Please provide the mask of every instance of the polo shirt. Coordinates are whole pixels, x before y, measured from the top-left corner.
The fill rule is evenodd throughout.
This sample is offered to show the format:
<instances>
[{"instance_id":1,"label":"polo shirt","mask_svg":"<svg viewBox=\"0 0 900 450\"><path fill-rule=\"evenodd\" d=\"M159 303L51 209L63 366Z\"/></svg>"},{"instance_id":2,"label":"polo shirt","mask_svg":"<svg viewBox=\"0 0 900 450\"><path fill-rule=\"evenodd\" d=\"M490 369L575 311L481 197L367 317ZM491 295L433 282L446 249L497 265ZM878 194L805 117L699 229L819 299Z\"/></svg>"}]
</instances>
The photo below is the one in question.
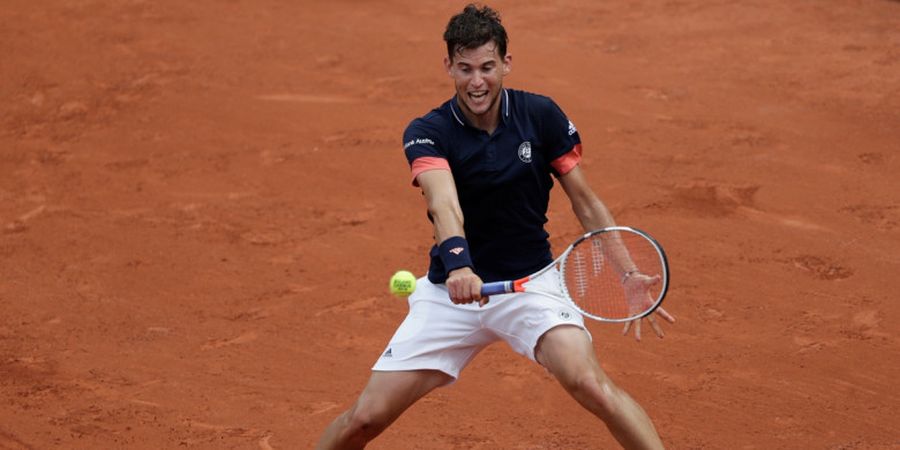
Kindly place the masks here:
<instances>
[{"instance_id":1,"label":"polo shirt","mask_svg":"<svg viewBox=\"0 0 900 450\"><path fill-rule=\"evenodd\" d=\"M505 89L500 92L500 122L492 134L471 126L460 110L455 97L409 124L403 135L404 151L411 168L414 186L417 175L428 170L450 170L454 179L464 219L464 231L469 245L475 273L485 282L515 279L529 275L552 262L549 235L544 228L554 176L565 174L577 165L581 158L580 138L575 126L549 97L512 89ZM447 280L436 242L429 252L430 262L428 277L432 283L442 283Z\"/></svg>"}]
</instances>

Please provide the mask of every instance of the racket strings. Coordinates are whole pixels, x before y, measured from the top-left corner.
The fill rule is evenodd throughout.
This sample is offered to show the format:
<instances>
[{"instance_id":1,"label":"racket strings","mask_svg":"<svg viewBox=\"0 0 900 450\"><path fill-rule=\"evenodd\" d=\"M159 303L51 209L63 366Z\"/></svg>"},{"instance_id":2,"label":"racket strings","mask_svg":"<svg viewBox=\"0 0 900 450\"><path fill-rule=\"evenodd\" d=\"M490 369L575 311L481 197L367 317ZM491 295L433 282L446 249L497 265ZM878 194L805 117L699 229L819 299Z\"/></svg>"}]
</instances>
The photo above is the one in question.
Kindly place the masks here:
<instances>
[{"instance_id":1,"label":"racket strings","mask_svg":"<svg viewBox=\"0 0 900 450\"><path fill-rule=\"evenodd\" d=\"M573 289L569 289L569 294L575 304L587 314L607 319L622 320L636 316L651 308L661 295L660 282L653 283L653 276L665 274L659 254L651 242L637 233L616 231L596 234L577 244L569 253L563 266L563 274L566 286ZM623 283L623 274L637 267L640 272L639 279Z\"/></svg>"},{"instance_id":2,"label":"racket strings","mask_svg":"<svg viewBox=\"0 0 900 450\"><path fill-rule=\"evenodd\" d=\"M584 257L580 252L574 255L574 285L579 296L585 296L587 293L589 279L585 269Z\"/></svg>"},{"instance_id":3,"label":"racket strings","mask_svg":"<svg viewBox=\"0 0 900 450\"><path fill-rule=\"evenodd\" d=\"M603 245L601 239L591 239L591 252L592 272L594 276L598 275L602 272L603 268L604 259L603 254Z\"/></svg>"}]
</instances>

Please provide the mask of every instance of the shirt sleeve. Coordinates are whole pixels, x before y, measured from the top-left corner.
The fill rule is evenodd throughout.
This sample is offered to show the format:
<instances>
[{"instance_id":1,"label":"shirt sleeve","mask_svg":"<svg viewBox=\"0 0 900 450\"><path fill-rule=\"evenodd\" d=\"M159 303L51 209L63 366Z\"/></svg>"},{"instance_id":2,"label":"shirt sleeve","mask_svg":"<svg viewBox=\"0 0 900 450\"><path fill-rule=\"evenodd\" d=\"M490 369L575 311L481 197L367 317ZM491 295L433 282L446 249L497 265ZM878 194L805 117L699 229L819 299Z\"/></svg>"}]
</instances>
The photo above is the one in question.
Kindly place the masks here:
<instances>
[{"instance_id":1,"label":"shirt sleeve","mask_svg":"<svg viewBox=\"0 0 900 450\"><path fill-rule=\"evenodd\" d=\"M548 159L555 175L560 176L567 173L580 163L582 154L581 140L578 131L574 124L556 104L548 98L547 103L542 113L542 132Z\"/></svg>"},{"instance_id":2,"label":"shirt sleeve","mask_svg":"<svg viewBox=\"0 0 900 450\"><path fill-rule=\"evenodd\" d=\"M439 135L434 128L429 126L421 119L415 119L406 129L403 136L404 152L411 169L412 185L419 186L416 177L421 173L431 170L450 170L445 150Z\"/></svg>"}]
</instances>

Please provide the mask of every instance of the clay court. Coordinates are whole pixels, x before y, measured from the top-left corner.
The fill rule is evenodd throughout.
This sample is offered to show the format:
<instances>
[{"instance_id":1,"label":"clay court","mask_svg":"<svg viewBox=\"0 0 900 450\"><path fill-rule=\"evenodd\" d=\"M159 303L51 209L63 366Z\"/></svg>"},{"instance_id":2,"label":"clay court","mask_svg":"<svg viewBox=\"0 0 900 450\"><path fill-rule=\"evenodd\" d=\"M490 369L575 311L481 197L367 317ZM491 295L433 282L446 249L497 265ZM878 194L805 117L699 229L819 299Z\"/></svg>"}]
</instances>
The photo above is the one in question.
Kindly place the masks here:
<instances>
[{"instance_id":1,"label":"clay court","mask_svg":"<svg viewBox=\"0 0 900 450\"><path fill-rule=\"evenodd\" d=\"M452 96L452 84L442 66L444 24L463 2L260 1L6 0L0 7L0 410L0 449L311 449L324 427L354 400L408 305L387 293L387 280L397 268L425 273L432 232L421 195L411 184L400 135L409 121ZM666 247L673 272L666 308L678 318L663 340L622 338L619 326L589 323L604 368L644 406L671 449L900 449L900 340L900 6L900 1L548 1L494 1L510 34L513 68L505 86L551 95L577 125L584 143L583 170L620 223L648 230ZM456 383L423 399L370 446L374 449L564 449L617 448L609 434L539 367L498 344L480 355ZM548 227L557 252L581 232L561 190L555 188Z\"/></svg>"}]
</instances>

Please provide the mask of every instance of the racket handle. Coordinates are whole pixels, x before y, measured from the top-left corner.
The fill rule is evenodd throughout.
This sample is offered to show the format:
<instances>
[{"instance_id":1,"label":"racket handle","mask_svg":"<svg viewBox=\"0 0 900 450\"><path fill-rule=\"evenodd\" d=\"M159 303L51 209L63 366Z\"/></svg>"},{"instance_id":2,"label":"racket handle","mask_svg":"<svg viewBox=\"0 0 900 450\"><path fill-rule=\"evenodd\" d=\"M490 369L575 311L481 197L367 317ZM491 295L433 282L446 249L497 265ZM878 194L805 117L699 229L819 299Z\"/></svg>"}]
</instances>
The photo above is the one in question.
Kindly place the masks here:
<instances>
[{"instance_id":1,"label":"racket handle","mask_svg":"<svg viewBox=\"0 0 900 450\"><path fill-rule=\"evenodd\" d=\"M481 295L486 296L503 294L515 292L513 282L509 281L502 281L498 282L494 282L484 283L481 290Z\"/></svg>"}]
</instances>

